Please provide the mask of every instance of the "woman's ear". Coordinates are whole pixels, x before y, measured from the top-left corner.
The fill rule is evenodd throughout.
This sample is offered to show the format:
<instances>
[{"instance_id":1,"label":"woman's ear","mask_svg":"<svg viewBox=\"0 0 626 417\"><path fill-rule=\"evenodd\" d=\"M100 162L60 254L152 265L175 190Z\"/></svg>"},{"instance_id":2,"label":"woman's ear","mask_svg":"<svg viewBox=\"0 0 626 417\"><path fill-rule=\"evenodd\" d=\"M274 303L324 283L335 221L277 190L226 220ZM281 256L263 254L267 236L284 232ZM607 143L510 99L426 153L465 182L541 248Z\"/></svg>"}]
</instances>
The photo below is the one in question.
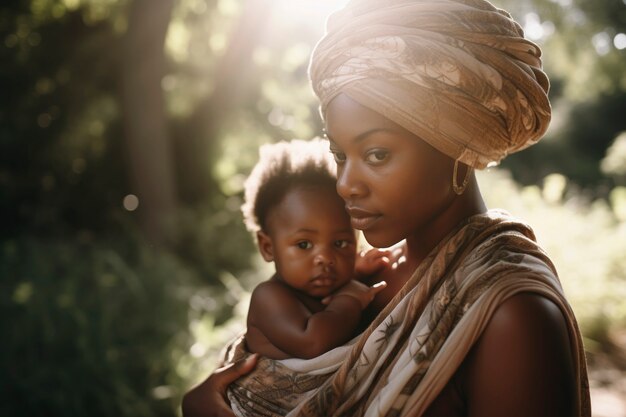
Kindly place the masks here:
<instances>
[{"instance_id":1,"label":"woman's ear","mask_svg":"<svg viewBox=\"0 0 626 417\"><path fill-rule=\"evenodd\" d=\"M261 254L265 261L270 262L274 261L273 252L273 247L271 238L266 233L262 231L257 231L257 243Z\"/></svg>"}]
</instances>

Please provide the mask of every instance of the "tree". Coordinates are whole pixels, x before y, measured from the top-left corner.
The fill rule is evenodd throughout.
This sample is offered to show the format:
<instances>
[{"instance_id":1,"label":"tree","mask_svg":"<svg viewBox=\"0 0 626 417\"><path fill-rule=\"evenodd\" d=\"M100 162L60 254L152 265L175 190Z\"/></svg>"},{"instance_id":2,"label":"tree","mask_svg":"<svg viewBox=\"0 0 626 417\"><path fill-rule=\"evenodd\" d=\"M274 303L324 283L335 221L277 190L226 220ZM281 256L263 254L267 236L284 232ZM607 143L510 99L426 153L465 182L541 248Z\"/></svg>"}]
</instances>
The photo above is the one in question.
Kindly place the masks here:
<instances>
[{"instance_id":1,"label":"tree","mask_svg":"<svg viewBox=\"0 0 626 417\"><path fill-rule=\"evenodd\" d=\"M143 233L151 241L158 244L172 243L175 241L177 200L172 155L172 148L161 82L165 74L164 43L174 4L174 0L164 0L156 2L149 0L134 0L130 5L128 28L123 45L124 51L122 65L122 105L128 155L127 160L131 183L139 198L139 211Z\"/></svg>"}]
</instances>

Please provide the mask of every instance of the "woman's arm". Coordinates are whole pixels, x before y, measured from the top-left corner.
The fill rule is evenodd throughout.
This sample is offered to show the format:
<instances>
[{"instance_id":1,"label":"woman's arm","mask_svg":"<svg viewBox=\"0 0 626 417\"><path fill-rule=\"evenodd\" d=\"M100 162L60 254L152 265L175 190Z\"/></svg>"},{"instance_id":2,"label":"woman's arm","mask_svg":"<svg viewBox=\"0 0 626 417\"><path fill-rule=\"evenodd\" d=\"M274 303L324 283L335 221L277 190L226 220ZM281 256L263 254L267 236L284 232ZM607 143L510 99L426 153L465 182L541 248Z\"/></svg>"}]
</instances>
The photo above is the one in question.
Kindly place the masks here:
<instances>
[{"instance_id":1,"label":"woman's arm","mask_svg":"<svg viewBox=\"0 0 626 417\"><path fill-rule=\"evenodd\" d=\"M575 413L576 396L575 371L565 318L557 306L549 300L537 294L521 293L504 302L496 311L479 340L466 359L464 366L463 389L466 395L469 416L569 416Z\"/></svg>"},{"instance_id":2,"label":"woman's arm","mask_svg":"<svg viewBox=\"0 0 626 417\"><path fill-rule=\"evenodd\" d=\"M258 355L251 355L245 359L217 370L203 382L192 389L184 395L182 403L182 411L183 417L235 417L230 407L226 398L226 389L229 384L233 382L241 376L250 372L256 364Z\"/></svg>"}]
</instances>

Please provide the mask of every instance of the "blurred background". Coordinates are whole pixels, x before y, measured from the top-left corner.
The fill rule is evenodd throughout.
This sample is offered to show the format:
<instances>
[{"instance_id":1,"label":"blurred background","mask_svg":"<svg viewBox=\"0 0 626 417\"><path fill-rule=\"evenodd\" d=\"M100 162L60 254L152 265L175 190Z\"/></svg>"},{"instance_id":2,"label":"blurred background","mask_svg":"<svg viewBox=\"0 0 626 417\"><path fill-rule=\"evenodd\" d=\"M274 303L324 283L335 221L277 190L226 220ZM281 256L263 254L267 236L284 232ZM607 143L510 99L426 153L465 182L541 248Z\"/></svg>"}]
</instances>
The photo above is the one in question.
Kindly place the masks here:
<instances>
[{"instance_id":1,"label":"blurred background","mask_svg":"<svg viewBox=\"0 0 626 417\"><path fill-rule=\"evenodd\" d=\"M309 54L323 32L324 18L346 0L3 0L0 6L0 324L0 416L177 416L182 393L216 367L218 353L225 342L243 328L249 291L272 272L258 256L239 213L243 180L256 160L259 144L293 138L309 138L321 134L321 123L306 74ZM551 78L554 119L548 134L536 147L510 157L499 167L479 174L489 206L504 208L534 225L540 242L553 258L584 333L592 380L592 396L596 416L626 416L626 77L626 0L494 0L495 4L512 12L529 37L543 46L545 68Z\"/></svg>"}]
</instances>

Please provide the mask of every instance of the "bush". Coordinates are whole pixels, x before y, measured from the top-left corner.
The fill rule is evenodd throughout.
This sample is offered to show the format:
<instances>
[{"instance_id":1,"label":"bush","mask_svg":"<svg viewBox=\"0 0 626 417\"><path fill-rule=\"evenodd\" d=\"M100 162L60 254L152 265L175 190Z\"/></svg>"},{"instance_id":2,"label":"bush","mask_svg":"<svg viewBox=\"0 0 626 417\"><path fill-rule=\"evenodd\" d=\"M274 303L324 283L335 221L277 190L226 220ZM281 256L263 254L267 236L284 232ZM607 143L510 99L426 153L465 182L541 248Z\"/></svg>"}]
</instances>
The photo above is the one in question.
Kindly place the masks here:
<instances>
[{"instance_id":1,"label":"bush","mask_svg":"<svg viewBox=\"0 0 626 417\"><path fill-rule=\"evenodd\" d=\"M3 345L0 351L3 370L0 407L0 416L172 416L179 405L181 380L174 366L189 348L188 315L188 301L195 277L177 259L136 242L81 243L24 238L18 240L6 241L0 246L0 276Z\"/></svg>"},{"instance_id":2,"label":"bush","mask_svg":"<svg viewBox=\"0 0 626 417\"><path fill-rule=\"evenodd\" d=\"M519 187L505 171L494 170L479 175L479 180L489 207L500 207L521 218L532 226L539 242L546 251L556 266L565 292L577 316L588 350L600 347L609 340L611 330L626 328L626 235L626 218L622 215L625 197L618 186L612 194L611 205L604 200L590 200L569 184L567 178L558 174L549 175L544 180L542 187L535 186Z\"/></svg>"}]
</instances>

